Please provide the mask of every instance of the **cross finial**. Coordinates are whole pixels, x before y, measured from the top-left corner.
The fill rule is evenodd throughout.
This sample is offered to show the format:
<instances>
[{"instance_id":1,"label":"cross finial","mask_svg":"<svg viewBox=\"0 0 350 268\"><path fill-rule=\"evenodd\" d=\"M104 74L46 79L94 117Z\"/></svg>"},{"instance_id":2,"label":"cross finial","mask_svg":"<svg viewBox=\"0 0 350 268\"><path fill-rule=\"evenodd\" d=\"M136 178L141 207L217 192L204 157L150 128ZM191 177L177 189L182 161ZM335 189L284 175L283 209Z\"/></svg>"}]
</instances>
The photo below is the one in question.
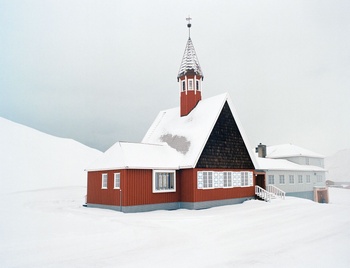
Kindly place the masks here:
<instances>
[{"instance_id":1,"label":"cross finial","mask_svg":"<svg viewBox=\"0 0 350 268\"><path fill-rule=\"evenodd\" d=\"M189 29L189 36L190 38L190 33L191 21L192 19L189 15L188 18L185 19L188 21L187 26Z\"/></svg>"}]
</instances>

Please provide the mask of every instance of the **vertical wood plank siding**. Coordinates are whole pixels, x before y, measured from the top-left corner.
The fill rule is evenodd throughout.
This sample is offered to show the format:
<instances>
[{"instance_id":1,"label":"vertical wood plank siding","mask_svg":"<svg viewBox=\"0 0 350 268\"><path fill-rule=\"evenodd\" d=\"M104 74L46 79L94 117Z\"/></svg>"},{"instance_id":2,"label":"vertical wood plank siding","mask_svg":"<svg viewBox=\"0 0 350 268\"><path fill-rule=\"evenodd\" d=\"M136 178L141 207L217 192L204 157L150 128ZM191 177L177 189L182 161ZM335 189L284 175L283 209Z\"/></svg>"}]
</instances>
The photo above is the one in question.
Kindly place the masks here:
<instances>
[{"instance_id":1,"label":"vertical wood plank siding","mask_svg":"<svg viewBox=\"0 0 350 268\"><path fill-rule=\"evenodd\" d=\"M121 179L120 184L122 187L122 180L125 176L125 170L111 170L107 171L88 171L87 192L87 203L113 205L120 206L120 189L114 189L114 173L120 173L120 177ZM108 174L107 185L107 189L102 189L102 174Z\"/></svg>"},{"instance_id":2,"label":"vertical wood plank siding","mask_svg":"<svg viewBox=\"0 0 350 268\"><path fill-rule=\"evenodd\" d=\"M253 186L249 187L220 188L214 189L197 189L197 171L249 171L254 172L254 170L242 169L231 170L223 169L191 169L187 170L181 170L181 191L182 189L181 200L183 202L197 202L219 200L238 198L253 197L255 196L255 178L254 181Z\"/></svg>"},{"instance_id":3,"label":"vertical wood plank siding","mask_svg":"<svg viewBox=\"0 0 350 268\"><path fill-rule=\"evenodd\" d=\"M178 171L176 174L176 192L164 193L153 193L152 188L152 182L153 170L143 170L129 169L125 171L125 176L123 176L128 178L123 180L122 192L123 194L122 198L123 200L123 206L132 206L139 205L154 204L174 202L179 202L180 198L180 181Z\"/></svg>"},{"instance_id":4,"label":"vertical wood plank siding","mask_svg":"<svg viewBox=\"0 0 350 268\"><path fill-rule=\"evenodd\" d=\"M180 202L180 181L178 171L176 175L176 192L166 193L152 193L152 170L141 170L129 169L127 170L118 170L102 171L88 172L88 180L87 203L120 206L130 206L152 204L174 202ZM120 189L114 189L114 173L120 172ZM102 174L108 173L108 184L107 189L102 189ZM122 204L120 204L120 193L122 196Z\"/></svg>"}]
</instances>

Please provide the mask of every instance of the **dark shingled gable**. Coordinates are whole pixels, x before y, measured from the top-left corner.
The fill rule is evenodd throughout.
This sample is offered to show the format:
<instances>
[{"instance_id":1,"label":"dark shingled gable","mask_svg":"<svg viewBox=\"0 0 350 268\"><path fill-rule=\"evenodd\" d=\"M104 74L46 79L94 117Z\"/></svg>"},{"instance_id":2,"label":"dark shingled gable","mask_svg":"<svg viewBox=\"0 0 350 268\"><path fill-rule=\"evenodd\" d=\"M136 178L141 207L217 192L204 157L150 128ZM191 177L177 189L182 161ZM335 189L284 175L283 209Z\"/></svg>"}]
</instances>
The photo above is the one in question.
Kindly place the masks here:
<instances>
[{"instance_id":1,"label":"dark shingled gable","mask_svg":"<svg viewBox=\"0 0 350 268\"><path fill-rule=\"evenodd\" d=\"M241 169L254 169L254 165L251 159L240 132L227 102L226 102L214 127L197 163L196 168Z\"/></svg>"}]
</instances>

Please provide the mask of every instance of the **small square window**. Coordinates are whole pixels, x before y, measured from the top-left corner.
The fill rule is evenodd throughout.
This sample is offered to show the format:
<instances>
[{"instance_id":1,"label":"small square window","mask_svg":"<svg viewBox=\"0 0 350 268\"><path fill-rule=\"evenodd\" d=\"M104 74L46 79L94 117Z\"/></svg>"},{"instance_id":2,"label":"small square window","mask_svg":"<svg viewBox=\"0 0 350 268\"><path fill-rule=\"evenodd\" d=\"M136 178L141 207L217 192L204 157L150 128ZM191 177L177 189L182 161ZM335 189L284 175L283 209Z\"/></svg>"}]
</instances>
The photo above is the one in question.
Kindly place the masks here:
<instances>
[{"instance_id":1,"label":"small square window","mask_svg":"<svg viewBox=\"0 0 350 268\"><path fill-rule=\"evenodd\" d=\"M167 192L176 192L176 176L175 171L171 171L165 170L164 171L160 170L155 170L157 171L153 171L153 191L154 193Z\"/></svg>"}]
</instances>

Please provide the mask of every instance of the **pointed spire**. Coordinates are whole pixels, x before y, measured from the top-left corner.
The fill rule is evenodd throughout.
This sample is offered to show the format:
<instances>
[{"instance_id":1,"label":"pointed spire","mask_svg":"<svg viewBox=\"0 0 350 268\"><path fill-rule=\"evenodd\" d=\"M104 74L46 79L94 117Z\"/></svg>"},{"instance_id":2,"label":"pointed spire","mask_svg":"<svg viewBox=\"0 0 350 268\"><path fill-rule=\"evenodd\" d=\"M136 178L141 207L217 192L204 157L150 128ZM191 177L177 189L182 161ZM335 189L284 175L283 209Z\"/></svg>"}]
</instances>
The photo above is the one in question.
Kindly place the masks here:
<instances>
[{"instance_id":1,"label":"pointed spire","mask_svg":"<svg viewBox=\"0 0 350 268\"><path fill-rule=\"evenodd\" d=\"M178 75L178 79L182 76L187 74L188 73L192 73L201 76L203 79L203 74L200 67L198 58L197 57L192 41L190 37L190 31L189 34L189 38L187 42L185 50L180 67L180 69ZM190 21L191 19L190 17L185 19L189 21L187 25L190 30L191 25Z\"/></svg>"}]
</instances>

